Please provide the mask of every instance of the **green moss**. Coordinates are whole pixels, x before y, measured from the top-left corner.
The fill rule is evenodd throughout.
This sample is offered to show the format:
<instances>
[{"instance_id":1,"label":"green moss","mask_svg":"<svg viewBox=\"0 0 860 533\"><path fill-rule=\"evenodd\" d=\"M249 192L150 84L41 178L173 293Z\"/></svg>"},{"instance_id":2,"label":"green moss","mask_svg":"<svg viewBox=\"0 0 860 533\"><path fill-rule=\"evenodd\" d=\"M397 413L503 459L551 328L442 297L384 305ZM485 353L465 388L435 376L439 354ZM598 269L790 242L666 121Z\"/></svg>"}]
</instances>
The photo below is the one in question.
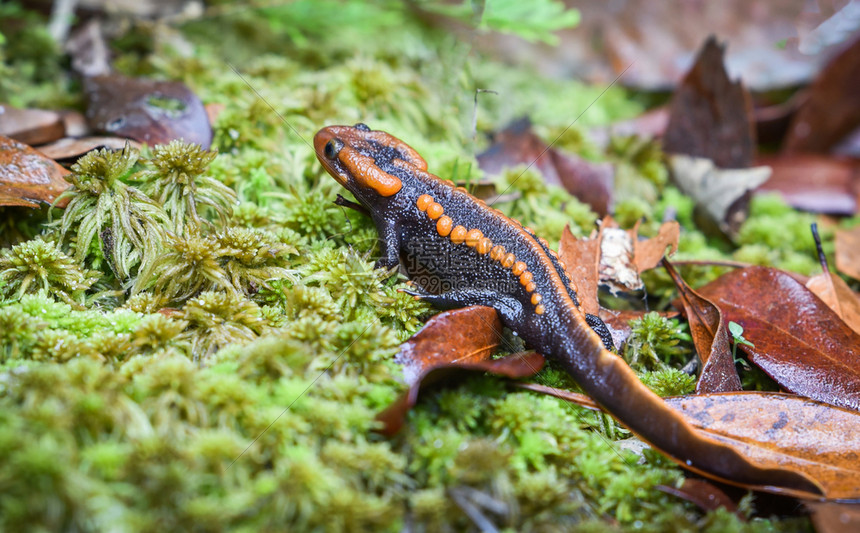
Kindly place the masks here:
<instances>
[{"instance_id":1,"label":"green moss","mask_svg":"<svg viewBox=\"0 0 860 533\"><path fill-rule=\"evenodd\" d=\"M24 294L30 294L43 290L68 303L81 307L83 293L97 280L99 273L92 271L84 271L67 255L59 247L57 242L44 240L40 237L0 251L0 293L6 298L20 299Z\"/></svg>"},{"instance_id":2,"label":"green moss","mask_svg":"<svg viewBox=\"0 0 860 533\"><path fill-rule=\"evenodd\" d=\"M154 261L161 247L163 228L167 221L167 216L162 209L140 190L124 183L122 179L128 176L140 156L138 151L127 145L121 152L104 149L90 152L72 166L72 173L67 178L74 186L61 194L57 201L64 198L70 199L59 223L61 239L73 237L76 261L81 262L88 257L94 256L91 245L95 245L100 251L110 269L120 281L127 281L132 275L132 269L139 264L148 265Z\"/></svg>"},{"instance_id":3,"label":"green moss","mask_svg":"<svg viewBox=\"0 0 860 533\"><path fill-rule=\"evenodd\" d=\"M181 233L185 231L199 232L206 221L200 215L200 211L208 207L215 211L222 221L226 220L231 213L232 206L236 203L236 192L215 179L204 175L209 164L217 154L203 149L199 145L189 144L176 140L166 145L156 145L150 163L156 169L143 171L134 177L143 182L141 189L158 203L170 216L173 231Z\"/></svg>"},{"instance_id":4,"label":"green moss","mask_svg":"<svg viewBox=\"0 0 860 533\"><path fill-rule=\"evenodd\" d=\"M675 212L683 227L681 255L725 258L735 250L713 243L695 229L691 202L667 184L656 145L618 137L605 152L589 141L586 127L634 115L641 108L621 89L585 86L568 80L549 80L523 67L500 63L423 21L395 0L377 2L301 0L259 12L215 1L208 17L173 26L195 51L186 58L146 26L111 44L121 72L184 81L207 103L224 104L214 126L218 154L176 142L147 151L94 152L77 162L56 240L44 223L44 210L3 220L3 238L16 247L3 252L0 319L0 530L373 530L460 531L478 527L464 508L473 505L499 529L544 531L791 530L788 520L741 522L726 513L702 513L652 489L656 483L676 484L681 471L660 456L646 452L643 459L618 450L615 439L630 436L609 418L533 393L511 392L500 378L475 376L454 387L425 390L396 439L377 436L375 415L405 390L391 357L432 311L400 291L404 279L373 267L379 253L375 228L367 217L331 204L342 189L321 170L307 142L322 124L363 122L392 132L413 145L441 177L473 182L481 175L473 158L486 144L485 135L527 112L540 136L590 159L615 163L619 173L618 217L627 225L644 216L643 234L650 234L667 213ZM0 101L58 105L81 101L80 88L59 70L62 59L39 18L7 3L0 10ZM507 171L499 185L520 197L500 207L555 244L566 223L577 236L591 232L595 217L588 207L531 172ZM806 231L790 209L756 202L740 252L785 265L805 261L808 245L784 242L771 257L754 240L777 225L799 239ZM522 36L566 21L544 1L526 17L509 16L519 8L490 5L485 22ZM639 332L638 358L679 366L676 326L659 320ZM660 395L688 392L693 378L662 365L641 378ZM665 302L672 296L664 273L648 276L649 295ZM534 380L571 389L570 378L549 364ZM719 269L684 268L694 284L717 276ZM474 109L474 87L496 90L481 94ZM225 57L243 73L236 77Z\"/></svg>"},{"instance_id":5,"label":"green moss","mask_svg":"<svg viewBox=\"0 0 860 533\"><path fill-rule=\"evenodd\" d=\"M689 351L678 344L682 341L690 342L691 338L689 334L684 332L677 319L669 319L661 316L654 311L646 314L640 319L630 321L631 334L624 346L623 353L625 360L634 368L652 369L665 367L669 363L683 363L682 356L689 355Z\"/></svg>"}]
</instances>

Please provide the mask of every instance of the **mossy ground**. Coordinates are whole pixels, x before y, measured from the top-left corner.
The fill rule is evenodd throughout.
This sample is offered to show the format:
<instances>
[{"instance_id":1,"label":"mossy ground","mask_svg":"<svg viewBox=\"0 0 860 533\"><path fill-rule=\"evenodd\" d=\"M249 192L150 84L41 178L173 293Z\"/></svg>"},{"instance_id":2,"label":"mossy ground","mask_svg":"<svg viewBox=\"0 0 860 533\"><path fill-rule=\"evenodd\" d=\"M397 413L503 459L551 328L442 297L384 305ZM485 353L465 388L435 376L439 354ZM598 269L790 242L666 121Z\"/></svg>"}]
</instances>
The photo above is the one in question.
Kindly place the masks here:
<instances>
[{"instance_id":1,"label":"mossy ground","mask_svg":"<svg viewBox=\"0 0 860 533\"><path fill-rule=\"evenodd\" d=\"M78 163L70 210L47 214L4 211L0 290L0 529L150 531L388 530L447 531L476 529L475 510L502 529L550 531L789 531L809 528L805 519L758 518L746 523L725 512L703 513L653 488L680 481L682 472L658 454L632 455L612 441L630 436L611 420L548 397L508 390L497 378L479 377L424 395L401 434L389 441L374 433L374 416L404 389L391 356L433 311L396 290L405 280L374 269L376 234L370 221L331 203L341 190L316 163L308 141L322 124L364 122L402 137L427 158L433 171L447 178L473 179L480 175L473 155L487 144L482 135L528 113L544 138L555 138L596 98L594 105L559 142L591 158L613 160L650 203L621 195L617 216L622 222L644 217L643 232L653 231L670 205L685 228L680 250L684 257L730 257L811 271L815 264L807 235L808 219L771 199L756 201L737 250L707 239L693 226L691 202L667 184L659 150L620 139L606 153L584 141L583 127L637 114L639 108L620 88L585 87L574 82L542 79L522 66L504 65L473 51L464 39L425 26L395 2L298 1L264 11L222 4L222 14L171 28L175 36L193 44L194 54L184 55L151 23L135 23L134 37L115 42L116 66L127 74L184 80L205 102L225 105L215 124L217 158L183 144L137 153L94 154ZM27 24L0 29L0 102L49 107L80 104L80 92L39 19L9 4L0 11ZM640 323L628 353L648 384L664 395L689 391L693 380L668 365L680 366L692 353L678 324L652 317ZM595 222L591 211L561 190L546 187L535 174L503 177L522 198L501 207L556 243L565 223L584 233ZM534 21L494 12L495 27L533 37L559 20L550 8ZM666 277L656 272L648 278L650 294L665 301L672 291ZM570 387L567 377L550 367L537 380ZM714 267L687 271L694 284L716 276ZM475 88L495 90L479 96L476 137L471 128ZM767 239L774 231L792 232L793 238Z\"/></svg>"}]
</instances>

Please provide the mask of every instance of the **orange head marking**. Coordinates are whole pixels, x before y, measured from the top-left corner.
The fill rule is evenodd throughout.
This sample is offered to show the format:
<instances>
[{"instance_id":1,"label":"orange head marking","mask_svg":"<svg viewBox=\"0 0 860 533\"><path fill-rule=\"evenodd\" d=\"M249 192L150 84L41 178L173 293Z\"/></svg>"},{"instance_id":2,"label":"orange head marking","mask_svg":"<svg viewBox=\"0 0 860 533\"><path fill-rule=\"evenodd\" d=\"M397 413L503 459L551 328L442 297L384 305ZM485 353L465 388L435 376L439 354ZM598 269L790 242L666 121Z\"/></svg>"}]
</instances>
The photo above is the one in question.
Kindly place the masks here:
<instances>
[{"instance_id":1,"label":"orange head marking","mask_svg":"<svg viewBox=\"0 0 860 533\"><path fill-rule=\"evenodd\" d=\"M354 193L369 189L384 197L392 196L401 190L403 185L400 179L379 167L374 158L370 155L372 147L370 141L381 142L376 138L385 132L373 132L365 124L357 124L353 126L329 126L321 129L314 137L314 147L317 157L327 172L342 185ZM408 145L387 134L384 134L401 154L401 145L411 150L403 157L417 157L426 169L426 163Z\"/></svg>"}]
</instances>

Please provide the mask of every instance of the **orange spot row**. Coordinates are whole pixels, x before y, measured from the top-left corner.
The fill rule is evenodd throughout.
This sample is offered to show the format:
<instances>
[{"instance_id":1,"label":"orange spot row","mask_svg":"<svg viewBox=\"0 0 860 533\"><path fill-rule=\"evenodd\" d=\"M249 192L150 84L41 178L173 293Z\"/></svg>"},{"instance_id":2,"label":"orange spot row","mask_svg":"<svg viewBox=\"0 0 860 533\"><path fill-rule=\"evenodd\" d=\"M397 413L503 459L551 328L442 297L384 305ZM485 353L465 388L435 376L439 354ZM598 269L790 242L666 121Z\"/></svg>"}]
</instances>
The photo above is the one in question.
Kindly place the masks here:
<instances>
[{"instance_id":1,"label":"orange spot row","mask_svg":"<svg viewBox=\"0 0 860 533\"><path fill-rule=\"evenodd\" d=\"M481 255L489 254L491 259L500 263L503 268L508 269L517 277L527 292L532 293L536 288L533 274L527 270L527 266L524 262L516 260L516 256L512 253L506 253L505 247L498 245L494 246L491 240L483 235L482 231L478 229L467 230L463 225L454 226L453 220L448 216L443 216L444 208L431 195L423 194L417 199L416 204L419 210L426 213L431 220L436 220L437 233L443 237L448 237L455 244L464 243L468 246L474 248ZM538 294L532 294L531 302L535 307L535 313L541 316L545 311L545 307L541 304L542 296Z\"/></svg>"}]
</instances>

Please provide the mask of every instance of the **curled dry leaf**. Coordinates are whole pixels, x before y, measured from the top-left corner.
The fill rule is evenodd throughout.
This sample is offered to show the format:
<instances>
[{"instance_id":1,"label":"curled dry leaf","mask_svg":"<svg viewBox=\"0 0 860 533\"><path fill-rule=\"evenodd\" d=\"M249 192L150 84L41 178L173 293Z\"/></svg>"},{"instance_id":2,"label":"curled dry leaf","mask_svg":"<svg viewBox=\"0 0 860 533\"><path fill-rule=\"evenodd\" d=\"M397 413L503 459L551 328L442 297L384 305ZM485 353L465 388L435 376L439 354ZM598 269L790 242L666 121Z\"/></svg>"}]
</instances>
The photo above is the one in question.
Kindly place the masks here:
<instances>
[{"instance_id":1,"label":"curled dry leaf","mask_svg":"<svg viewBox=\"0 0 860 533\"><path fill-rule=\"evenodd\" d=\"M187 86L180 82L170 82L128 77L116 74L88 78L84 79L84 90L87 100L86 116L90 124L95 130L109 134L127 137L150 144L166 144L175 139L184 139L185 142L199 144L205 148L210 146L213 134L204 105Z\"/></svg>"},{"instance_id":2,"label":"curled dry leaf","mask_svg":"<svg viewBox=\"0 0 860 533\"><path fill-rule=\"evenodd\" d=\"M598 231L593 232L589 238L577 239L566 226L561 238L559 250L560 259L565 263L567 272L571 279L575 281L578 300L584 312L596 315L600 312L597 295L599 283L607 285L613 293L637 290L643 288L640 273L654 267L666 253L666 247L670 248L670 254L676 251L681 227L674 221L667 222L662 225L657 236L644 240L638 240L638 224L630 230L621 230L612 217L605 217L601 223Z\"/></svg>"},{"instance_id":3,"label":"curled dry leaf","mask_svg":"<svg viewBox=\"0 0 860 533\"><path fill-rule=\"evenodd\" d=\"M659 484L656 488L661 491L683 499L696 505L703 510L708 511L712 511L723 508L737 515L742 521L746 521L741 512L739 513L736 503L723 491L711 482L705 480L690 478L686 478L680 487L673 487Z\"/></svg>"},{"instance_id":4,"label":"curled dry leaf","mask_svg":"<svg viewBox=\"0 0 860 533\"><path fill-rule=\"evenodd\" d=\"M39 147L39 151L51 158L57 160L67 160L76 159L94 149L107 148L114 150L122 150L128 142L131 147L139 150L142 146L140 143L120 137L95 137L73 138L66 137L50 144Z\"/></svg>"},{"instance_id":5,"label":"curled dry leaf","mask_svg":"<svg viewBox=\"0 0 860 533\"><path fill-rule=\"evenodd\" d=\"M744 337L755 346L741 346L752 362L761 368L783 388L789 391L837 406L860 410L860 336L855 332L819 298L787 273L772 268L750 267L730 272L699 289L699 293L717 304L727 320L736 322L744 328Z\"/></svg>"},{"instance_id":6,"label":"curled dry leaf","mask_svg":"<svg viewBox=\"0 0 860 533\"><path fill-rule=\"evenodd\" d=\"M577 239L566 225L562 235L559 248L559 257L565 264L567 273L576 286L577 298L583 312L595 315L599 312L598 293L598 276L600 256L600 239L598 235L588 239Z\"/></svg>"},{"instance_id":7,"label":"curled dry leaf","mask_svg":"<svg viewBox=\"0 0 860 533\"><path fill-rule=\"evenodd\" d=\"M848 230L842 229L837 229L835 233L835 262L837 270L855 279L860 280L860 225Z\"/></svg>"},{"instance_id":8,"label":"curled dry leaf","mask_svg":"<svg viewBox=\"0 0 860 533\"><path fill-rule=\"evenodd\" d=\"M754 467L778 472L787 471L797 474L810 481L810 490L797 487L780 487L774 478L774 484L752 485L740 481L747 473L739 470L735 479L719 478L718 480L750 489L817 500L823 497L831 499L860 499L860 463L857 458L860 447L860 413L789 394L751 391L708 394L665 398L665 403L704 436L711 438L741 454ZM590 409L601 410L598 405L582 394L530 383L515 383L517 387L556 397ZM668 455L681 466L691 470L685 458ZM711 478L707 472L692 470Z\"/></svg>"},{"instance_id":9,"label":"curled dry leaf","mask_svg":"<svg viewBox=\"0 0 860 533\"><path fill-rule=\"evenodd\" d=\"M9 206L38 207L37 202L51 203L71 184L62 177L70 172L29 146L4 136L0 136L0 205Z\"/></svg>"},{"instance_id":10,"label":"curled dry leaf","mask_svg":"<svg viewBox=\"0 0 860 533\"><path fill-rule=\"evenodd\" d=\"M828 272L814 276L807 281L806 287L815 294L847 324L855 333L860 333L860 296L849 287L838 275Z\"/></svg>"},{"instance_id":11,"label":"curled dry leaf","mask_svg":"<svg viewBox=\"0 0 860 533\"><path fill-rule=\"evenodd\" d=\"M689 422L712 438L738 450L753 463L765 468L796 471L813 480L822 488L825 498L844 499L860 498L860 462L857 457L860 450L860 413L788 394L753 392L741 392L666 398L666 403L685 417ZM800 496L818 497L814 495L796 494Z\"/></svg>"},{"instance_id":12,"label":"curled dry leaf","mask_svg":"<svg viewBox=\"0 0 860 533\"><path fill-rule=\"evenodd\" d=\"M668 261L664 260L664 266L675 284L689 324L692 338L698 354L703 364L702 370L696 388L697 393L737 391L742 389L740 381L729 346L729 335L720 309L710 300L690 288Z\"/></svg>"},{"instance_id":13,"label":"curled dry leaf","mask_svg":"<svg viewBox=\"0 0 860 533\"><path fill-rule=\"evenodd\" d=\"M644 240L634 239L633 243L634 247L634 262L639 273L646 271L660 264L663 257L674 254L677 250L680 236L680 225L675 221L667 221L661 225L657 236ZM668 252L666 251L666 247L670 248Z\"/></svg>"},{"instance_id":14,"label":"curled dry leaf","mask_svg":"<svg viewBox=\"0 0 860 533\"><path fill-rule=\"evenodd\" d=\"M711 160L683 155L671 155L669 159L669 167L674 181L683 192L694 199L698 210L706 215L707 219L727 235L732 235L746 218L746 210L748 193L767 181L772 173L771 168L766 166L738 169L718 169Z\"/></svg>"},{"instance_id":15,"label":"curled dry leaf","mask_svg":"<svg viewBox=\"0 0 860 533\"><path fill-rule=\"evenodd\" d=\"M381 432L386 435L393 435L399 431L409 410L416 403L420 389L453 375L469 372L487 372L514 378L528 377L536 373L544 366L543 356L535 353L517 354L494 360L490 358L501 342L502 325L495 310L489 307L474 306L444 312L432 317L421 330L401 346L400 352L395 356L395 361L404 365L404 378L409 386L409 390L376 417L382 424Z\"/></svg>"},{"instance_id":16,"label":"curled dry leaf","mask_svg":"<svg viewBox=\"0 0 860 533\"><path fill-rule=\"evenodd\" d=\"M19 109L4 105L0 105L0 134L28 145L37 145L47 143L63 137L65 133L65 127L62 115L58 112L38 109Z\"/></svg>"}]
</instances>

